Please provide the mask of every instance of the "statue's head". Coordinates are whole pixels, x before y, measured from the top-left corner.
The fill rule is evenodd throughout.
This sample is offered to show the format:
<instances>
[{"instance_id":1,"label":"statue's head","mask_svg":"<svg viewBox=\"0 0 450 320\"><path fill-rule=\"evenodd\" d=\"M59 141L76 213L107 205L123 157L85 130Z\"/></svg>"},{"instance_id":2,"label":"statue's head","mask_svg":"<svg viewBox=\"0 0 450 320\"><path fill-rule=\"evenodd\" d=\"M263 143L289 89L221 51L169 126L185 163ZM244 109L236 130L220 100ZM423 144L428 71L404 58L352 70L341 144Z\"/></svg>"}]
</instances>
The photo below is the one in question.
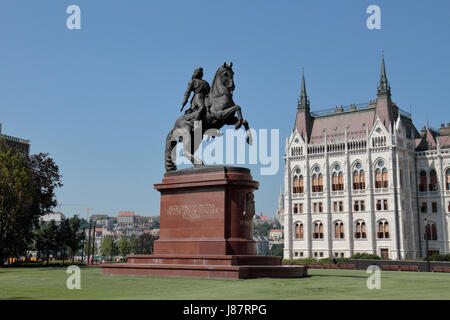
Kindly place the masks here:
<instances>
[{"instance_id":1,"label":"statue's head","mask_svg":"<svg viewBox=\"0 0 450 320\"><path fill-rule=\"evenodd\" d=\"M192 76L192 79L202 79L203 75L203 69L202 67L198 67L198 68L194 70L194 72Z\"/></svg>"}]
</instances>

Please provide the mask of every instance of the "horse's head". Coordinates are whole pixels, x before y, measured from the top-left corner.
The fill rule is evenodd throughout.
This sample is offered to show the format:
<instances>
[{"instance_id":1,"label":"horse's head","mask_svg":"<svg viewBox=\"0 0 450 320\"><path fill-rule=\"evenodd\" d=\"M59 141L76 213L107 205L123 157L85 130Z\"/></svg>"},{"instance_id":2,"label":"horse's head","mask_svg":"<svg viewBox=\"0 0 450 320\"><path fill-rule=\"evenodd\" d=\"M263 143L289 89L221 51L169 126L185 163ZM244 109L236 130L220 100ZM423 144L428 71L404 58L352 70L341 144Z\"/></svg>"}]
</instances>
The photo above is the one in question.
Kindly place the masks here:
<instances>
[{"instance_id":1,"label":"horse's head","mask_svg":"<svg viewBox=\"0 0 450 320\"><path fill-rule=\"evenodd\" d=\"M232 69L232 61L229 66L225 63L219 67L215 75L212 85L211 92L213 96L219 96L224 94L228 94L232 95L235 88L234 79L234 73Z\"/></svg>"}]
</instances>

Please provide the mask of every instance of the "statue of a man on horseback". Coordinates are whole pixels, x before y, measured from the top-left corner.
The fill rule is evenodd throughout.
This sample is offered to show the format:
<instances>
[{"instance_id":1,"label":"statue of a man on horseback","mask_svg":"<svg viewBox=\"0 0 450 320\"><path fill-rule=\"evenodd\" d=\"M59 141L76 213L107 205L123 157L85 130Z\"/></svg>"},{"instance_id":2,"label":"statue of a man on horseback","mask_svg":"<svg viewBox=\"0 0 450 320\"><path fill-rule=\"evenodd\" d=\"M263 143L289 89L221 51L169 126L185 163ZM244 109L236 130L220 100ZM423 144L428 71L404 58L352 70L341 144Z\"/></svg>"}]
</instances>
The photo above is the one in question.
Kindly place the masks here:
<instances>
[{"instance_id":1,"label":"statue of a man on horseback","mask_svg":"<svg viewBox=\"0 0 450 320\"><path fill-rule=\"evenodd\" d=\"M186 110L185 114L196 112L194 119L195 121L199 121L206 109L205 100L210 91L210 86L208 82L202 79L203 77L203 68L199 66L194 72L192 76L192 80L189 81L188 86L183 99L182 106L180 111L182 111L188 101L191 92L194 92L193 98L191 100L191 104L190 109Z\"/></svg>"},{"instance_id":2,"label":"statue of a man on horseback","mask_svg":"<svg viewBox=\"0 0 450 320\"><path fill-rule=\"evenodd\" d=\"M239 130L242 125L246 129L247 143L251 146L252 140L249 125L247 121L243 119L241 107L235 104L233 100L233 92L235 88L234 79L234 73L232 69L232 62L229 66L225 63L218 68L211 86L203 79L203 68L198 68L195 70L184 97L182 108L183 109L187 102L192 91L194 92L194 96L191 101L191 107L186 113L177 119L172 130L168 134L166 139L165 158L165 165L166 171L173 171L177 169L175 164L176 154L176 146L178 142L182 142L184 147L183 156L190 160L196 166L203 165L203 161L193 155L202 142L202 138L205 133L213 137L221 135L219 130L225 125L234 125L236 130ZM195 134L197 134L200 126L200 139L195 139Z\"/></svg>"}]
</instances>

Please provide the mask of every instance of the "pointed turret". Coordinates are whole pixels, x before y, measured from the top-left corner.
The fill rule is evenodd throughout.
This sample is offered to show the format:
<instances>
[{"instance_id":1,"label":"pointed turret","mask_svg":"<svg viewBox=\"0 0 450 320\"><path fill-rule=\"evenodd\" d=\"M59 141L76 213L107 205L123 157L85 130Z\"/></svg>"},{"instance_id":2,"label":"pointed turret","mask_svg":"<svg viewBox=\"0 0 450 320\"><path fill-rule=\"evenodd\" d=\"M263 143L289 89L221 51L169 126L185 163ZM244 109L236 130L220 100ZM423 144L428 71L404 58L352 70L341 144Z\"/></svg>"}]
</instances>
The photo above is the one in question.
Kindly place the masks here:
<instances>
[{"instance_id":1,"label":"pointed turret","mask_svg":"<svg viewBox=\"0 0 450 320\"><path fill-rule=\"evenodd\" d=\"M386 72L385 62L384 57L384 52L382 58L380 79L378 83L377 91L377 95L376 112L382 122L386 128L390 131L395 122L394 112L393 108L393 104L391 100L391 90L390 85L387 79Z\"/></svg>"},{"instance_id":2,"label":"pointed turret","mask_svg":"<svg viewBox=\"0 0 450 320\"><path fill-rule=\"evenodd\" d=\"M310 106L308 97L307 97L305 80L304 73L302 75L301 91L300 96L298 100L298 110L306 111L306 109L309 113Z\"/></svg>"},{"instance_id":3,"label":"pointed turret","mask_svg":"<svg viewBox=\"0 0 450 320\"><path fill-rule=\"evenodd\" d=\"M387 79L386 72L384 56L384 52L382 55L382 59L381 70L380 79L378 85L377 95L379 96L382 95L389 95L391 94L390 89L390 85Z\"/></svg>"},{"instance_id":4,"label":"pointed turret","mask_svg":"<svg viewBox=\"0 0 450 320\"><path fill-rule=\"evenodd\" d=\"M310 130L312 126L312 121L310 113L310 103L306 91L306 86L304 72L302 75L301 92L297 102L298 102L296 121L295 126L297 130L301 135L304 141L308 142L309 138Z\"/></svg>"}]
</instances>

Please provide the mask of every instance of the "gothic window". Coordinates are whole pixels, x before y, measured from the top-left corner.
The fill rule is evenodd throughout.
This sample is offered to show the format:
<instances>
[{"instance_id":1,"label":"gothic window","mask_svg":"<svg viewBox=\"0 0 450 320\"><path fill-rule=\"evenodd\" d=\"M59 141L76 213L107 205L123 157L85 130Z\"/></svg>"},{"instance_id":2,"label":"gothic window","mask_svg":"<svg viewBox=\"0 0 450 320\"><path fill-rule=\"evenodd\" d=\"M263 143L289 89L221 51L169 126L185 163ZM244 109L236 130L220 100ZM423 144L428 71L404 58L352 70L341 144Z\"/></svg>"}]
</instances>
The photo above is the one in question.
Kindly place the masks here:
<instances>
[{"instance_id":1,"label":"gothic window","mask_svg":"<svg viewBox=\"0 0 450 320\"><path fill-rule=\"evenodd\" d=\"M356 224L356 230L355 235L354 235L356 239L365 239L367 238L365 222L363 221L358 221Z\"/></svg>"},{"instance_id":2,"label":"gothic window","mask_svg":"<svg viewBox=\"0 0 450 320\"><path fill-rule=\"evenodd\" d=\"M382 178L381 169L379 168L377 168L375 172L375 188L381 188L382 182Z\"/></svg>"},{"instance_id":3,"label":"gothic window","mask_svg":"<svg viewBox=\"0 0 450 320\"><path fill-rule=\"evenodd\" d=\"M316 239L323 239L323 224L320 222L316 222L314 225L314 229L313 238Z\"/></svg>"},{"instance_id":4,"label":"gothic window","mask_svg":"<svg viewBox=\"0 0 450 320\"><path fill-rule=\"evenodd\" d=\"M431 222L426 225L426 228L425 241L428 237L428 240L436 240L438 239L437 234L437 228L436 223L432 222Z\"/></svg>"},{"instance_id":5,"label":"gothic window","mask_svg":"<svg viewBox=\"0 0 450 320\"><path fill-rule=\"evenodd\" d=\"M320 172L320 168L318 167L315 168L315 172L313 175L313 181L312 188L312 192L322 192L323 190L323 177L321 173Z\"/></svg>"},{"instance_id":6,"label":"gothic window","mask_svg":"<svg viewBox=\"0 0 450 320\"><path fill-rule=\"evenodd\" d=\"M296 223L295 226L295 239L303 239L303 224L301 223Z\"/></svg>"},{"instance_id":7,"label":"gothic window","mask_svg":"<svg viewBox=\"0 0 450 320\"><path fill-rule=\"evenodd\" d=\"M343 222L338 221L340 222L335 222L334 226L335 228L335 239L344 239L344 226Z\"/></svg>"},{"instance_id":8,"label":"gothic window","mask_svg":"<svg viewBox=\"0 0 450 320\"><path fill-rule=\"evenodd\" d=\"M430 179L429 190L432 191L437 191L438 182L437 179L437 175L435 170L431 170L430 173Z\"/></svg>"},{"instance_id":9,"label":"gothic window","mask_svg":"<svg viewBox=\"0 0 450 320\"><path fill-rule=\"evenodd\" d=\"M293 213L296 214L298 213L298 204L294 204Z\"/></svg>"},{"instance_id":10,"label":"gothic window","mask_svg":"<svg viewBox=\"0 0 450 320\"><path fill-rule=\"evenodd\" d=\"M425 171L421 171L420 174L419 187L419 191L424 192L428 191L427 190L427 175Z\"/></svg>"},{"instance_id":11,"label":"gothic window","mask_svg":"<svg viewBox=\"0 0 450 320\"><path fill-rule=\"evenodd\" d=\"M332 178L332 191L340 191L344 190L344 178L343 173L341 170L340 165L336 165L334 168Z\"/></svg>"},{"instance_id":12,"label":"gothic window","mask_svg":"<svg viewBox=\"0 0 450 320\"><path fill-rule=\"evenodd\" d=\"M380 221L378 227L377 238L380 239L388 239L389 237L389 223L386 221Z\"/></svg>"},{"instance_id":13,"label":"gothic window","mask_svg":"<svg viewBox=\"0 0 450 320\"><path fill-rule=\"evenodd\" d=\"M388 172L386 168L383 168L382 171L382 188L387 188L388 186Z\"/></svg>"}]
</instances>

